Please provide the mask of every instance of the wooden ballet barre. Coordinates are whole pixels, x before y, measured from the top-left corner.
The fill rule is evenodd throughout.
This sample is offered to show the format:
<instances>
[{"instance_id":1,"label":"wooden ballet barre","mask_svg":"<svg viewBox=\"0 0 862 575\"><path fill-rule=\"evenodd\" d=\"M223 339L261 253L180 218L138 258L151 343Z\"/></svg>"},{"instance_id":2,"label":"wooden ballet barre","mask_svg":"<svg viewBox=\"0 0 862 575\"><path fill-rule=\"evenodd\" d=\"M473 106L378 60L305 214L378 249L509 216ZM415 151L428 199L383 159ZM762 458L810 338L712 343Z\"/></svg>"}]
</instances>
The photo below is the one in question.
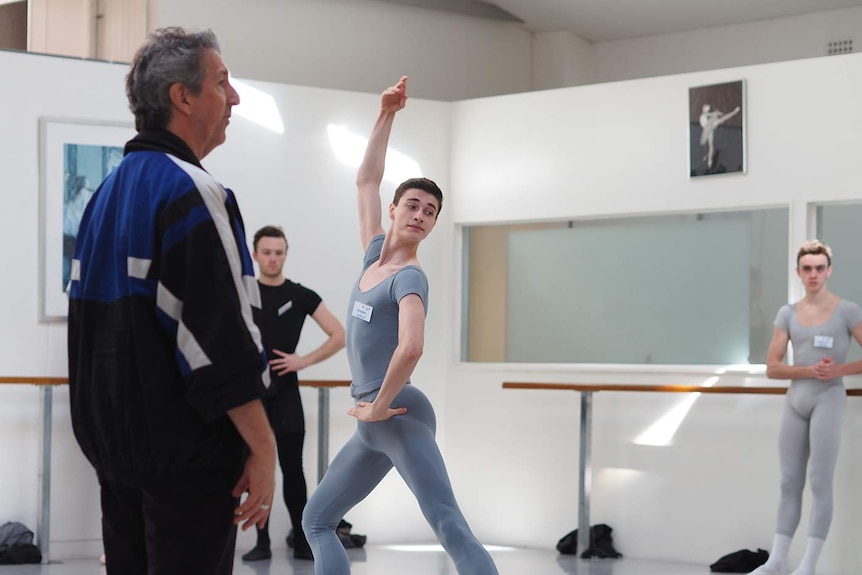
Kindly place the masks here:
<instances>
[{"instance_id":1,"label":"wooden ballet barre","mask_svg":"<svg viewBox=\"0 0 862 575\"><path fill-rule=\"evenodd\" d=\"M4 376L0 376L0 384L20 384L43 385L57 385L68 384L68 378L64 377L32 377Z\"/></svg>"},{"instance_id":2,"label":"wooden ballet barre","mask_svg":"<svg viewBox=\"0 0 862 575\"><path fill-rule=\"evenodd\" d=\"M0 384L21 384L44 385L57 385L68 384L68 377L28 376L0 376ZM322 388L349 387L351 382L347 380L301 380L299 386Z\"/></svg>"},{"instance_id":3,"label":"wooden ballet barre","mask_svg":"<svg viewBox=\"0 0 862 575\"><path fill-rule=\"evenodd\" d=\"M328 388L341 387L349 387L352 381L344 380L300 380L299 385L302 387Z\"/></svg>"},{"instance_id":4,"label":"wooden ballet barre","mask_svg":"<svg viewBox=\"0 0 862 575\"><path fill-rule=\"evenodd\" d=\"M573 391L581 393L580 426L579 498L578 529L578 548L587 549L589 545L589 531L591 469L592 395L596 392L647 392L672 393L737 394L786 395L787 386L730 386L619 384L545 383L537 382L503 382L502 387L506 389ZM848 396L862 396L862 388L846 389Z\"/></svg>"},{"instance_id":5,"label":"wooden ballet barre","mask_svg":"<svg viewBox=\"0 0 862 575\"><path fill-rule=\"evenodd\" d=\"M523 389L564 390L586 392L612 391L625 392L671 392L688 393L745 394L785 395L788 388L780 386L718 386L678 385L651 385L629 384L565 384L522 382L503 382L503 389ZM846 390L848 396L862 396L862 388L850 388Z\"/></svg>"}]
</instances>

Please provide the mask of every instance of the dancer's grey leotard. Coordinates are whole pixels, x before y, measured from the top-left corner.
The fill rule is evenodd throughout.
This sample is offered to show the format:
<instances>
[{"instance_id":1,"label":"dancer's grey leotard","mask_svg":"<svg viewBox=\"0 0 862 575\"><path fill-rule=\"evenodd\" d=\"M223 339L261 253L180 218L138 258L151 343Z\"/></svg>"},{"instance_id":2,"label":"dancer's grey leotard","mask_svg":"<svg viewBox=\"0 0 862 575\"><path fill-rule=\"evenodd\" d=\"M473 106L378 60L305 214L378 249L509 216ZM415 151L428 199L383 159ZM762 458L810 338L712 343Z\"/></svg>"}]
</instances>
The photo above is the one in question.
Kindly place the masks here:
<instances>
[{"instance_id":1,"label":"dancer's grey leotard","mask_svg":"<svg viewBox=\"0 0 862 575\"><path fill-rule=\"evenodd\" d=\"M407 295L416 294L421 298L426 312L428 308L428 283L425 274L419 267L410 264L363 293L359 286L362 273L352 289L346 324L346 351L352 376L351 395L356 398L380 388L398 342L398 317L400 300ZM384 236L377 236L370 244L364 260L363 272L379 258Z\"/></svg>"}]
</instances>

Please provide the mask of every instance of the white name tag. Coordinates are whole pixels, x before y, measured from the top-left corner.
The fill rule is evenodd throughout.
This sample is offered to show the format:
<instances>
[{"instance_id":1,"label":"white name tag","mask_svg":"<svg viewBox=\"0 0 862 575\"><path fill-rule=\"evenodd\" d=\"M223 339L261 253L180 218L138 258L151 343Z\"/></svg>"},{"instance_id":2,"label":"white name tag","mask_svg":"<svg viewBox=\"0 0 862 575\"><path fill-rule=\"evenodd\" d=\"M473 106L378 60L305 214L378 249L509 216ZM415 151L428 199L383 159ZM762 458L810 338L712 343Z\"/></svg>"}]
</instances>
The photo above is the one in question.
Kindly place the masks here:
<instances>
[{"instance_id":1,"label":"white name tag","mask_svg":"<svg viewBox=\"0 0 862 575\"><path fill-rule=\"evenodd\" d=\"M832 349L833 347L834 338L832 336L818 335L814 335L814 347L824 349Z\"/></svg>"},{"instance_id":2,"label":"white name tag","mask_svg":"<svg viewBox=\"0 0 862 575\"><path fill-rule=\"evenodd\" d=\"M283 305L278 309L278 316L280 316L290 309L292 308L292 301L293 300L289 301Z\"/></svg>"},{"instance_id":3,"label":"white name tag","mask_svg":"<svg viewBox=\"0 0 862 575\"><path fill-rule=\"evenodd\" d=\"M366 322L370 322L373 310L372 306L362 303L358 301L354 301L352 314L353 316Z\"/></svg>"}]
</instances>

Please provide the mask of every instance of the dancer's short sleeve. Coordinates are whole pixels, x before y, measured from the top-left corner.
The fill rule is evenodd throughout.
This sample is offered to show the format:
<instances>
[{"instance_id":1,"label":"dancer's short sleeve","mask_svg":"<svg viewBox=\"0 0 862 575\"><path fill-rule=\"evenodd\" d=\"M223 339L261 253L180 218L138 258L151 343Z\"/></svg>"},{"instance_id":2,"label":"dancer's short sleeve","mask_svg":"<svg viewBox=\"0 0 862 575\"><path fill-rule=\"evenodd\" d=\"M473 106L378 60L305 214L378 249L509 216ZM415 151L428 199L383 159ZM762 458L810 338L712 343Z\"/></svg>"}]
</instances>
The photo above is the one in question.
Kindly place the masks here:
<instances>
[{"instance_id":1,"label":"dancer's short sleeve","mask_svg":"<svg viewBox=\"0 0 862 575\"><path fill-rule=\"evenodd\" d=\"M848 331L852 331L862 320L862 308L856 303L845 300L844 305L842 307L842 316L847 327Z\"/></svg>"},{"instance_id":2,"label":"dancer's short sleeve","mask_svg":"<svg viewBox=\"0 0 862 575\"><path fill-rule=\"evenodd\" d=\"M783 305L779 310L773 325L788 333L790 329L790 320L793 313L793 309L791 305Z\"/></svg>"},{"instance_id":3,"label":"dancer's short sleeve","mask_svg":"<svg viewBox=\"0 0 862 575\"><path fill-rule=\"evenodd\" d=\"M392 285L391 295L394 303L398 303L401 299L407 295L416 293L421 299L427 315L428 308L428 291L429 291L427 278L424 273L420 268L413 266L409 266L397 272Z\"/></svg>"},{"instance_id":4,"label":"dancer's short sleeve","mask_svg":"<svg viewBox=\"0 0 862 575\"><path fill-rule=\"evenodd\" d=\"M367 269L376 261L380 258L382 247L385 238L384 234L373 237L367 248L363 260L363 271Z\"/></svg>"}]
</instances>

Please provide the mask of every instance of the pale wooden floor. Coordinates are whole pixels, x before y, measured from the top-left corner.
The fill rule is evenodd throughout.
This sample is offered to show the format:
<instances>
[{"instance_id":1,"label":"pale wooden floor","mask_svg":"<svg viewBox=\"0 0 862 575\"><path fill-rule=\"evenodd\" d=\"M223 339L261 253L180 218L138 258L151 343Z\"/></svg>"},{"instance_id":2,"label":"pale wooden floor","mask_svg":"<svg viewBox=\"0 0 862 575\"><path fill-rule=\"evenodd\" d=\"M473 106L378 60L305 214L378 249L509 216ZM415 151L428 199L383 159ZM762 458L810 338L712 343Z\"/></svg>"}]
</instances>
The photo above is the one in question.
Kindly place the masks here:
<instances>
[{"instance_id":1,"label":"pale wooden floor","mask_svg":"<svg viewBox=\"0 0 862 575\"><path fill-rule=\"evenodd\" d=\"M584 560L569 556L561 556L556 551L519 548L505 548L489 547L501 575L702 575L709 572L708 565L673 563L631 559L605 560ZM352 575L457 575L454 567L447 555L435 546L370 546L363 549L349 550L352 566ZM272 560L244 564L237 554L234 575L313 575L313 562L296 560L287 556L286 549L274 549ZM93 558L71 560L44 565L0 566L0 575L104 575L104 568Z\"/></svg>"}]
</instances>

